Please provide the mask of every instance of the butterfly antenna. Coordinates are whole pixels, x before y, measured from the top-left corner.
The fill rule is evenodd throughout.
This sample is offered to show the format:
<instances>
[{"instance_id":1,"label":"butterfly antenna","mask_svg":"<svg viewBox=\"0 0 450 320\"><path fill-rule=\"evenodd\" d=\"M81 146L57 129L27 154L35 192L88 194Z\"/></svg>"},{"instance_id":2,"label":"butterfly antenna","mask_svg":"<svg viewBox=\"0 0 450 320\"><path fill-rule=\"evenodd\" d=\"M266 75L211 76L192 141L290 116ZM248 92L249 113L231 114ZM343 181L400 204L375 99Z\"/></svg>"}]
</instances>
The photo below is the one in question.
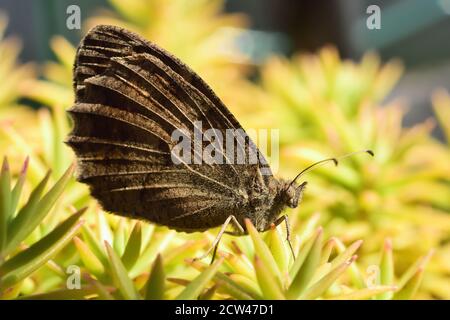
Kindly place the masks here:
<instances>
[{"instance_id":1,"label":"butterfly antenna","mask_svg":"<svg viewBox=\"0 0 450 320\"><path fill-rule=\"evenodd\" d=\"M301 171L292 181L289 185L288 188L301 176L308 171L317 166L327 162L332 161L337 167L338 163L338 158L339 160L361 153L367 153L371 155L371 156L375 156L374 155L373 151L369 150L363 150L359 151L353 152L334 158L329 158L321 160L312 164Z\"/></svg>"}]
</instances>

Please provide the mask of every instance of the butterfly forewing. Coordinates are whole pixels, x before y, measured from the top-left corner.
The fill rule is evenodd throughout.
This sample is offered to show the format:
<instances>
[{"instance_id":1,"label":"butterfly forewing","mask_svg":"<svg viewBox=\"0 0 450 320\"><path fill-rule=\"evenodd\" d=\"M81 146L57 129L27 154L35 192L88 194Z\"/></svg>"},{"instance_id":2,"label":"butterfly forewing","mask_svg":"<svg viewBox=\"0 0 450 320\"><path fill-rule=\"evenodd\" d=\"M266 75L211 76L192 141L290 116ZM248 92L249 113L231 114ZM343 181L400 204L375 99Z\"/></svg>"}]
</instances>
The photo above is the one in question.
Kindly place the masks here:
<instances>
[{"instance_id":1,"label":"butterfly forewing","mask_svg":"<svg viewBox=\"0 0 450 320\"><path fill-rule=\"evenodd\" d=\"M98 199L104 209L121 215L138 217L180 230L191 231L203 230L220 225L231 214L244 216L250 187L264 190L274 179L270 173L260 174L260 167L270 170L259 151L250 139L236 142L236 146L256 152L260 161L256 164L236 164L224 148L221 152L225 160L223 164L174 162L170 152L177 142L171 138L174 130L181 130L192 137L201 122L201 130L212 129L219 130L225 138L227 129L242 129L237 120L203 80L184 64L167 52L137 35L121 28L109 26L97 26L86 35L78 48L74 69L75 104L69 111L74 121L74 128L67 141L76 153L78 161L78 179L90 186L92 195ZM192 143L205 147L210 142L194 139Z\"/></svg>"}]
</instances>

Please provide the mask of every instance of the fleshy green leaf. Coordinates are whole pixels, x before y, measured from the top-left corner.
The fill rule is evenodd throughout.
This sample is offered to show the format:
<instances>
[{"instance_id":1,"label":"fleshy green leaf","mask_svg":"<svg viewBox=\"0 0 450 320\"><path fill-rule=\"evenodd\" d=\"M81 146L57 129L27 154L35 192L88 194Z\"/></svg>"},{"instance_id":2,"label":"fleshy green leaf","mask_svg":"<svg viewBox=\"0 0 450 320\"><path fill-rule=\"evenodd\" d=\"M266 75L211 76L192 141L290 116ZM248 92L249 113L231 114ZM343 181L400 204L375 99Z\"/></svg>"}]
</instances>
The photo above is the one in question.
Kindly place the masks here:
<instances>
[{"instance_id":1,"label":"fleshy green leaf","mask_svg":"<svg viewBox=\"0 0 450 320\"><path fill-rule=\"evenodd\" d=\"M282 290L271 271L265 266L261 259L260 260L256 254L255 256L255 270L257 279L260 287L263 294L264 298L269 299L281 300L285 298L282 292Z\"/></svg>"},{"instance_id":2,"label":"fleshy green leaf","mask_svg":"<svg viewBox=\"0 0 450 320\"><path fill-rule=\"evenodd\" d=\"M129 277L126 269L122 262L113 249L107 241L105 242L106 249L109 257L111 273L115 284L118 288L125 299L132 300L136 300L140 299L140 295L136 289L133 282Z\"/></svg>"},{"instance_id":3,"label":"fleshy green leaf","mask_svg":"<svg viewBox=\"0 0 450 320\"><path fill-rule=\"evenodd\" d=\"M147 247L141 254L138 260L131 269L129 273L131 277L135 277L141 273L147 271L149 266L154 260L159 253L164 251L164 250L171 242L175 235L175 231L171 230L170 231L163 233L162 237L154 240Z\"/></svg>"},{"instance_id":4,"label":"fleshy green leaf","mask_svg":"<svg viewBox=\"0 0 450 320\"><path fill-rule=\"evenodd\" d=\"M12 221L10 229L12 236L8 241L7 252L11 250L23 240L41 223L63 191L65 187L72 175L74 169L74 165L71 165L64 174L48 192L36 203L38 195L44 187L47 179L48 179L48 174L44 179L39 186L35 189L36 193L35 194L31 194L29 202L19 212L16 218Z\"/></svg>"},{"instance_id":5,"label":"fleshy green leaf","mask_svg":"<svg viewBox=\"0 0 450 320\"><path fill-rule=\"evenodd\" d=\"M286 250L286 246L284 244L284 240L281 235L277 228L273 228L266 233L266 240L269 248L277 264L279 269L282 273L287 271L290 260L291 252Z\"/></svg>"},{"instance_id":6,"label":"fleshy green leaf","mask_svg":"<svg viewBox=\"0 0 450 320\"><path fill-rule=\"evenodd\" d=\"M0 287L3 289L12 285L23 279L44 264L55 255L70 242L84 221L79 221L80 216L85 212L85 207L71 216L59 225L50 233L27 249L19 253L0 266Z\"/></svg>"},{"instance_id":7,"label":"fleshy green leaf","mask_svg":"<svg viewBox=\"0 0 450 320\"><path fill-rule=\"evenodd\" d=\"M10 171L8 161L6 157L4 157L2 166L0 174L0 253L6 245L8 231L8 222L10 218L11 214L10 210L11 202L11 188L10 183L11 178L10 175Z\"/></svg>"},{"instance_id":8,"label":"fleshy green leaf","mask_svg":"<svg viewBox=\"0 0 450 320\"><path fill-rule=\"evenodd\" d=\"M290 269L289 272L291 278L294 278L302 266L312 247L315 244L318 233L322 232L322 228L318 228L313 236L310 237L299 250L297 254L297 258L296 258L294 263Z\"/></svg>"},{"instance_id":9,"label":"fleshy green leaf","mask_svg":"<svg viewBox=\"0 0 450 320\"><path fill-rule=\"evenodd\" d=\"M210 280L212 279L218 270L223 261L223 258L220 259L214 263L205 270L198 276L188 284L184 290L175 298L178 300L192 300L197 299Z\"/></svg>"},{"instance_id":10,"label":"fleshy green leaf","mask_svg":"<svg viewBox=\"0 0 450 320\"><path fill-rule=\"evenodd\" d=\"M425 267L431 258L434 253L434 250L432 250L425 256L420 258L404 272L402 276L398 282L398 286L400 289L404 287L410 280L413 277L417 274L417 270L421 268L425 268Z\"/></svg>"},{"instance_id":11,"label":"fleshy green leaf","mask_svg":"<svg viewBox=\"0 0 450 320\"><path fill-rule=\"evenodd\" d=\"M310 300L315 299L320 296L337 280L339 276L343 274L344 272L356 258L356 255L349 260L343 263L327 274L321 279L309 288L306 291L302 296L303 299Z\"/></svg>"},{"instance_id":12,"label":"fleshy green leaf","mask_svg":"<svg viewBox=\"0 0 450 320\"><path fill-rule=\"evenodd\" d=\"M110 226L106 216L108 214L104 212L99 210L96 215L97 219L97 226L96 226L99 231L99 234L101 242L104 243L105 241L112 245L113 245L113 241L114 237Z\"/></svg>"},{"instance_id":13,"label":"fleshy green leaf","mask_svg":"<svg viewBox=\"0 0 450 320\"><path fill-rule=\"evenodd\" d=\"M145 294L144 296L146 300L161 300L163 297L165 286L165 274L161 255L158 255L154 262L148 279L145 288Z\"/></svg>"},{"instance_id":14,"label":"fleshy green leaf","mask_svg":"<svg viewBox=\"0 0 450 320\"><path fill-rule=\"evenodd\" d=\"M208 289L203 293L199 296L199 300L211 300L218 287L218 285L214 285Z\"/></svg>"},{"instance_id":15,"label":"fleshy green leaf","mask_svg":"<svg viewBox=\"0 0 450 320\"><path fill-rule=\"evenodd\" d=\"M392 286L394 281L394 265L392 247L392 243L390 239L386 239L383 247L381 255L380 268L380 285ZM393 296L393 291L387 291L377 296L377 299L390 300Z\"/></svg>"},{"instance_id":16,"label":"fleshy green leaf","mask_svg":"<svg viewBox=\"0 0 450 320\"><path fill-rule=\"evenodd\" d=\"M28 156L24 162L24 163L22 168L15 186L14 187L11 193L11 210L10 210L12 215L15 213L25 181L27 169L28 169L29 162L29 158ZM11 219L14 217L12 216L9 218Z\"/></svg>"},{"instance_id":17,"label":"fleshy green leaf","mask_svg":"<svg viewBox=\"0 0 450 320\"><path fill-rule=\"evenodd\" d=\"M347 248L345 246L339 238L335 238L337 253L338 251L338 257L341 257L338 261L342 263L346 261L342 257L346 256L348 260L351 256L348 254L356 251L362 243L361 240L357 241ZM350 265L349 270L350 275L352 283L355 287L361 289L366 287L365 280L364 282L364 277L359 268L356 261ZM337 266L336 262L334 266Z\"/></svg>"},{"instance_id":18,"label":"fleshy green leaf","mask_svg":"<svg viewBox=\"0 0 450 320\"><path fill-rule=\"evenodd\" d=\"M98 277L104 275L105 269L103 264L84 242L78 237L74 237L73 241L77 249L81 259L83 263L89 271L93 274Z\"/></svg>"},{"instance_id":19,"label":"fleshy green leaf","mask_svg":"<svg viewBox=\"0 0 450 320\"><path fill-rule=\"evenodd\" d=\"M334 238L330 238L325 244L322 250L321 259L320 265L327 263L329 259L332 252L336 245L336 239Z\"/></svg>"},{"instance_id":20,"label":"fleshy green leaf","mask_svg":"<svg viewBox=\"0 0 450 320\"><path fill-rule=\"evenodd\" d=\"M362 240L358 240L353 243L343 252L338 255L331 263L331 268L333 269L345 262L349 260L359 248L362 244L363 242Z\"/></svg>"},{"instance_id":21,"label":"fleshy green leaf","mask_svg":"<svg viewBox=\"0 0 450 320\"><path fill-rule=\"evenodd\" d=\"M280 287L282 283L280 271L271 252L259 233L248 218L245 222L247 230L253 242L255 250L255 255L258 255L265 265L275 277L276 280Z\"/></svg>"},{"instance_id":22,"label":"fleshy green leaf","mask_svg":"<svg viewBox=\"0 0 450 320\"><path fill-rule=\"evenodd\" d=\"M256 282L256 278L254 275L250 278L252 279L251 284L247 285L248 281L244 284L240 280L243 278L249 279L244 276L237 274L226 275L219 271L214 276L214 281L220 285L220 290L227 292L231 296L237 299L241 300L262 299L262 298L255 282L252 282L254 277ZM193 267L202 272L206 270L207 266L199 261L190 260L190 263Z\"/></svg>"},{"instance_id":23,"label":"fleshy green leaf","mask_svg":"<svg viewBox=\"0 0 450 320\"><path fill-rule=\"evenodd\" d=\"M417 292L420 286L422 281L425 268L430 259L434 252L432 249L427 255L421 258L406 271L404 275L399 282L399 290L394 294L393 299L396 300L405 300L412 299Z\"/></svg>"},{"instance_id":24,"label":"fleshy green leaf","mask_svg":"<svg viewBox=\"0 0 450 320\"><path fill-rule=\"evenodd\" d=\"M125 242L126 237L125 224L125 220L124 218L120 218L116 229L114 232L113 242L113 246L115 251L119 256L123 256L124 250L125 250L125 246L126 240Z\"/></svg>"},{"instance_id":25,"label":"fleshy green leaf","mask_svg":"<svg viewBox=\"0 0 450 320\"><path fill-rule=\"evenodd\" d=\"M104 300L114 300L114 297L110 294L116 289L114 288L110 288L105 286L101 283L100 282L93 279L88 279L88 280L96 289L98 296L99 299Z\"/></svg>"},{"instance_id":26,"label":"fleshy green leaf","mask_svg":"<svg viewBox=\"0 0 450 320\"><path fill-rule=\"evenodd\" d=\"M137 222L134 227L129 238L125 249L122 258L123 263L127 270L130 270L134 265L139 257L141 248L142 237L141 230L141 226L140 222Z\"/></svg>"},{"instance_id":27,"label":"fleshy green leaf","mask_svg":"<svg viewBox=\"0 0 450 320\"><path fill-rule=\"evenodd\" d=\"M321 254L323 233L321 228L319 228L315 235L311 248L304 259L304 262L296 274L288 290L287 295L290 299L297 299L304 291L307 287L311 280L319 264Z\"/></svg>"},{"instance_id":28,"label":"fleshy green leaf","mask_svg":"<svg viewBox=\"0 0 450 320\"><path fill-rule=\"evenodd\" d=\"M81 231L83 238L85 242L89 247L90 249L95 255L102 263L103 265L107 265L108 261L107 255L98 241L90 227L86 225L82 225Z\"/></svg>"},{"instance_id":29,"label":"fleshy green leaf","mask_svg":"<svg viewBox=\"0 0 450 320\"><path fill-rule=\"evenodd\" d=\"M424 268L420 267L415 273L404 285L393 297L394 300L408 300L412 299L417 292L419 287L422 281L424 272Z\"/></svg>"},{"instance_id":30,"label":"fleshy green leaf","mask_svg":"<svg viewBox=\"0 0 450 320\"><path fill-rule=\"evenodd\" d=\"M255 299L262 299L261 291L257 281L257 279L254 280L243 275L238 273L232 274L227 276L222 273L218 272L216 276L222 280L222 275L227 280L231 280L233 287L238 290L240 295L244 294L250 297L243 299L247 300L251 298ZM224 283L221 280L220 283ZM256 275L254 276L256 279Z\"/></svg>"},{"instance_id":31,"label":"fleshy green leaf","mask_svg":"<svg viewBox=\"0 0 450 320\"><path fill-rule=\"evenodd\" d=\"M225 260L224 264L231 269L234 273L239 274L253 280L256 280L255 275L251 267L252 266L250 262L248 260L246 256L245 257L242 253L238 253L240 254L229 255Z\"/></svg>"}]
</instances>

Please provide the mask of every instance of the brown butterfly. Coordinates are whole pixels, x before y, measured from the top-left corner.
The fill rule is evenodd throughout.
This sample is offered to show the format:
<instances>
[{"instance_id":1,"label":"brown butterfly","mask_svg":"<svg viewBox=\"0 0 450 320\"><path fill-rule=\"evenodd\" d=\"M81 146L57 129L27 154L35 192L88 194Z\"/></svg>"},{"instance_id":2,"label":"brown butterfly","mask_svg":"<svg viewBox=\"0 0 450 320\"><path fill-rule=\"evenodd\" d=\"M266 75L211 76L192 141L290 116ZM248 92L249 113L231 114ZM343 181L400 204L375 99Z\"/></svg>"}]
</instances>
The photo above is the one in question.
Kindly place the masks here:
<instances>
[{"instance_id":1,"label":"brown butterfly","mask_svg":"<svg viewBox=\"0 0 450 320\"><path fill-rule=\"evenodd\" d=\"M297 208L307 182L297 184L296 180L301 174L291 181L278 180L272 174L262 154L249 138L234 147L257 154L257 163L235 164L226 150L219 150L227 161L223 164L193 163L183 162L175 164L170 154L177 142L171 139L174 130L180 130L187 135L193 135L198 122L202 123L204 129L216 129L225 136L227 129L238 129L245 133L238 121L204 81L186 65L171 54L131 32L115 26L99 25L88 32L78 47L74 67L75 104L69 111L74 123L74 127L66 142L75 150L78 161L78 180L89 185L92 194L106 211L128 217L139 218L180 231L190 232L201 231L223 225L209 252L214 247L214 254L221 236L224 232L236 235L246 234L244 219L248 218L260 233L284 221L289 231L287 216L279 214L287 207ZM231 232L225 231L229 223L235 227ZM203 147L208 141L193 142Z\"/></svg>"}]
</instances>

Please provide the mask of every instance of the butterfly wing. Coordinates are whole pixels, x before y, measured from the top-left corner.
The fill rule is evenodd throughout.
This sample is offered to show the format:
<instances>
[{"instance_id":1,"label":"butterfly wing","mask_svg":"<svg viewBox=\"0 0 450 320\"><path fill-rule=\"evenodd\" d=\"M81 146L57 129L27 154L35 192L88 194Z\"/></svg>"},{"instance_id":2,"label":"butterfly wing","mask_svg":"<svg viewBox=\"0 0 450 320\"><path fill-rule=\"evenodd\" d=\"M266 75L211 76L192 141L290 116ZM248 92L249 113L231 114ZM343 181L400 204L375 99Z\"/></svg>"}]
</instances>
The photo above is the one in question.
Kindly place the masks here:
<instances>
[{"instance_id":1,"label":"butterfly wing","mask_svg":"<svg viewBox=\"0 0 450 320\"><path fill-rule=\"evenodd\" d=\"M97 26L88 33L78 48L74 69L75 104L69 111L74 121L74 128L67 141L77 154L79 170L78 179L90 186L92 194L106 210L122 215L139 217L180 230L192 231L205 229L219 225L231 214L237 215L236 210L247 210L248 186L256 186L263 191L272 178L265 160L250 138L235 146L256 153L259 160L256 165L235 164L225 150L215 150L223 155L226 164L192 164L185 161L175 165L170 152L177 142L172 140L171 136L175 129L192 136L200 120L203 130L213 128L221 132L225 138L227 129L242 129L237 120L201 78L175 57L133 33L117 27L107 26ZM193 144L205 148L210 142L193 140ZM261 176L262 168L267 171Z\"/></svg>"}]
</instances>

